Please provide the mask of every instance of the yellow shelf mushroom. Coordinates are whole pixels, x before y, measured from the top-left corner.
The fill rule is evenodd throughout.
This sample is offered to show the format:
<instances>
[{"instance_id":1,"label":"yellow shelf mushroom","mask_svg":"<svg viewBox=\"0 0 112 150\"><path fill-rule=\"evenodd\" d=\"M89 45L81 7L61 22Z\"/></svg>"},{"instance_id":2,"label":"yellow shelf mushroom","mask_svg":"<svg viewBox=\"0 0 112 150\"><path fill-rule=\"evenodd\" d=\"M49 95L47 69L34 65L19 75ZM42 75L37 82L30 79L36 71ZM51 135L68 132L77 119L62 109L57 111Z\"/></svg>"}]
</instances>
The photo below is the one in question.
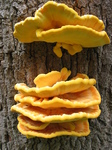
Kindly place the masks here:
<instances>
[{"instance_id":1,"label":"yellow shelf mushroom","mask_svg":"<svg viewBox=\"0 0 112 150\"><path fill-rule=\"evenodd\" d=\"M43 109L39 107L32 106L27 104L21 103L17 103L19 104L14 105L11 107L11 111L14 111L24 115L25 116L26 116L35 121L48 122L46 123L51 122L55 123L72 121L76 120L74 121L84 118L96 118L100 115L101 111L99 108L99 106L97 105L85 108L57 108L53 109L55 108L49 109Z\"/></svg>"},{"instance_id":2,"label":"yellow shelf mushroom","mask_svg":"<svg viewBox=\"0 0 112 150\"><path fill-rule=\"evenodd\" d=\"M57 42L58 45L55 46L54 49L53 49L57 56L60 57L62 56L61 49L58 48L62 47L68 50L68 51L71 55L81 51L82 49L82 47L88 48L91 47L96 47L105 45L110 43L110 40L106 32L105 31L101 31L99 32L87 27L83 26L75 25L77 26L67 25L56 29L52 29L45 31L43 31L39 29L36 30L37 41L43 41L52 43Z\"/></svg>"},{"instance_id":3,"label":"yellow shelf mushroom","mask_svg":"<svg viewBox=\"0 0 112 150\"><path fill-rule=\"evenodd\" d=\"M25 96L33 96L42 98L46 98L55 96L60 95L67 93L74 93L79 92L85 90L89 88L93 85L96 84L96 80L94 79L90 79L84 74L77 74L77 76L68 81L63 81L67 79L71 72L69 71L65 68L64 68L60 71L60 75L59 74L59 72L55 72L53 70L52 72L45 75L45 74L38 75L34 80L34 82L36 85L36 87L31 87L31 88L26 85L27 84L22 83L18 83L15 85L15 89L17 90ZM56 77L56 79L50 77L53 75L54 76L56 74L58 73L59 76ZM47 82L45 83L42 81L46 81ZM45 85L47 85L46 83L48 83L48 86ZM57 81L59 82L56 82Z\"/></svg>"},{"instance_id":4,"label":"yellow shelf mushroom","mask_svg":"<svg viewBox=\"0 0 112 150\"><path fill-rule=\"evenodd\" d=\"M104 25L102 20L99 20L96 16L92 15L89 15L79 16L77 12L71 8L70 8L66 5L62 3L58 3L51 1L50 1L46 3L40 8L35 12L35 19L37 16L38 20L38 28L40 28L44 30L53 29L59 28L66 25L79 25L88 27L93 29L97 31L102 31L104 29Z\"/></svg>"},{"instance_id":5,"label":"yellow shelf mushroom","mask_svg":"<svg viewBox=\"0 0 112 150\"><path fill-rule=\"evenodd\" d=\"M84 119L86 120L81 120L73 122L61 124L62 123L50 123L45 129L39 130L34 130L23 125L22 122L19 122L17 128L18 126L18 130L24 135L29 138L34 137L52 138L58 136L66 135L77 136L86 136L90 133L88 120Z\"/></svg>"},{"instance_id":6,"label":"yellow shelf mushroom","mask_svg":"<svg viewBox=\"0 0 112 150\"><path fill-rule=\"evenodd\" d=\"M34 17L27 17L25 20L15 24L14 35L20 42L24 42L27 43L35 41L43 41L52 43L57 42L57 43L53 50L58 57L62 57L61 47L68 50L68 52L72 55L82 50L82 47L93 47L102 46L110 43L110 40L108 36L105 31L101 31L105 28L104 27L103 21L98 19L97 17L93 15L89 15L79 16L76 11L71 8L70 8L64 4L58 3L51 1L49 1L42 7L37 10Z\"/></svg>"},{"instance_id":7,"label":"yellow shelf mushroom","mask_svg":"<svg viewBox=\"0 0 112 150\"><path fill-rule=\"evenodd\" d=\"M83 79L79 78L79 79L67 81L63 81L57 82L54 86L50 87L48 86L39 88L35 87L31 87L31 88L26 85L27 84L22 83L18 83L15 85L15 89L19 91L19 92L24 94L26 97L27 95L32 96L40 97L42 98L51 97L64 94L66 93L70 93L68 92L72 93L79 92L87 89L96 83L96 80L94 79Z\"/></svg>"},{"instance_id":8,"label":"yellow shelf mushroom","mask_svg":"<svg viewBox=\"0 0 112 150\"><path fill-rule=\"evenodd\" d=\"M70 70L66 70L68 69L64 67L63 70L62 68L60 72L56 71L52 71L46 74L41 74L37 76L34 80L34 82L36 85L36 87L41 88L42 87L49 86L53 86L56 82L68 80L66 79L70 76L71 72Z\"/></svg>"},{"instance_id":9,"label":"yellow shelf mushroom","mask_svg":"<svg viewBox=\"0 0 112 150\"><path fill-rule=\"evenodd\" d=\"M99 108L99 105L101 101L101 98L99 93L95 87L93 86L96 82L96 80L94 79L89 79L88 75L82 74L78 74L70 80L66 81L69 76L70 76L71 72L71 71L66 68L62 68L60 72L58 71L52 71L46 74L41 74L37 76L34 80L36 87L32 87L30 88L23 83L17 84L15 85L15 89L19 91L19 93L14 96L15 101L20 102L16 104L11 107L11 111L17 112L20 114L18 118L18 130L24 135L28 138L35 137L39 137L50 138L63 135L82 136L86 136L90 133L88 119L91 118L96 118L100 115L101 111Z\"/></svg>"},{"instance_id":10,"label":"yellow shelf mushroom","mask_svg":"<svg viewBox=\"0 0 112 150\"><path fill-rule=\"evenodd\" d=\"M48 2L42 7L38 9L35 13L35 17L27 17L25 20L15 24L14 36L20 40L22 42L26 42L24 43L36 41L36 36L35 34L37 29L41 29L45 31L50 29L54 29L62 27L62 26L71 25L75 26L76 25L85 26L89 28L91 28L97 31L101 31L104 29L104 25L102 20L99 20L96 16L92 15L85 15L80 17L77 13L76 11L64 4L58 3L52 1Z\"/></svg>"},{"instance_id":11,"label":"yellow shelf mushroom","mask_svg":"<svg viewBox=\"0 0 112 150\"><path fill-rule=\"evenodd\" d=\"M49 124L50 123L45 123L38 121L34 121L27 117L22 115L19 115L18 118L17 118L20 123L25 126L31 129L36 130L42 130L46 128Z\"/></svg>"},{"instance_id":12,"label":"yellow shelf mushroom","mask_svg":"<svg viewBox=\"0 0 112 150\"><path fill-rule=\"evenodd\" d=\"M26 96L23 94L17 94L14 96L14 100L17 102L23 103L27 103L33 106L37 106L45 109L54 108L64 107L69 108L83 108L91 106L100 104L101 100L100 94L99 93L95 87L93 86L88 89L80 92L72 93L68 93L61 95L56 96L52 98L53 97L45 98L40 98L32 96Z\"/></svg>"}]
</instances>

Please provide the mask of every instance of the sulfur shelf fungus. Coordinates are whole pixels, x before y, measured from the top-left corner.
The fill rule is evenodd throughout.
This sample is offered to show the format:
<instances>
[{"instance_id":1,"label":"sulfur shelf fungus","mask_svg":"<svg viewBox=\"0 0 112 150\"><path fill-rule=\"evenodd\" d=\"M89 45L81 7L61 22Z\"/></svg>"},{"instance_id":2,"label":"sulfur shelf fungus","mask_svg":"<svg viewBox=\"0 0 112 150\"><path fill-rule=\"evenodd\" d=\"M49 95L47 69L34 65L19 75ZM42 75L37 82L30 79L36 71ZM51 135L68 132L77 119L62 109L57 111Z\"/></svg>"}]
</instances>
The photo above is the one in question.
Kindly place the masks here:
<instances>
[{"instance_id":1,"label":"sulfur shelf fungus","mask_svg":"<svg viewBox=\"0 0 112 150\"><path fill-rule=\"evenodd\" d=\"M51 122L55 123L72 121L76 120L74 121L84 118L96 118L100 115L101 111L99 108L99 106L97 105L85 108L57 108L53 109L55 108L49 109L43 109L39 107L32 106L27 104L22 103L18 103L18 104L12 106L11 109L11 110L19 113L30 118L31 119L35 121L39 121L48 123Z\"/></svg>"},{"instance_id":2,"label":"sulfur shelf fungus","mask_svg":"<svg viewBox=\"0 0 112 150\"><path fill-rule=\"evenodd\" d=\"M86 136L90 133L88 120L87 119L70 122L62 123L51 123L47 125L44 129L38 130L34 128L37 128L37 122L31 120L26 117L23 118L19 118L18 129L22 134L29 138L30 137L35 137L52 138L58 136L66 135L77 136Z\"/></svg>"},{"instance_id":3,"label":"sulfur shelf fungus","mask_svg":"<svg viewBox=\"0 0 112 150\"><path fill-rule=\"evenodd\" d=\"M42 130L46 128L48 126L50 125L48 124L55 124L53 123L45 123L38 121L34 121L27 117L22 115L19 115L18 118L19 123L31 129L36 130ZM71 122L57 123L54 125L60 124L60 126L62 126L66 129L70 129L74 130L75 129L75 125L74 127L73 122L77 122L75 121ZM82 119L84 120L88 120L86 119ZM81 122L82 120L78 120Z\"/></svg>"},{"instance_id":4,"label":"sulfur shelf fungus","mask_svg":"<svg viewBox=\"0 0 112 150\"><path fill-rule=\"evenodd\" d=\"M53 49L54 53L59 57L62 57L62 52L61 47L67 50L69 54L73 55L78 52L82 51L82 46L77 44L71 45L72 44L60 43L56 43L56 44Z\"/></svg>"},{"instance_id":5,"label":"sulfur shelf fungus","mask_svg":"<svg viewBox=\"0 0 112 150\"><path fill-rule=\"evenodd\" d=\"M67 5L60 3L52 2L50 1L45 4L39 9L35 12L35 19L37 16L39 21L38 25L40 29L41 28L44 30L59 28L66 25L79 25L88 27L93 29L97 31L102 31L104 29L104 25L102 20L99 20L96 16L92 15L89 15L79 16L77 12L71 8L70 9Z\"/></svg>"},{"instance_id":6,"label":"sulfur shelf fungus","mask_svg":"<svg viewBox=\"0 0 112 150\"><path fill-rule=\"evenodd\" d=\"M66 70L68 69L64 67L63 70L62 68L60 72L56 71L52 71L46 74L41 74L37 76L34 80L35 85L36 83L36 87L42 88L40 87L50 86L50 87L54 85L56 82L68 80L66 79L70 76L71 72L70 70Z\"/></svg>"},{"instance_id":7,"label":"sulfur shelf fungus","mask_svg":"<svg viewBox=\"0 0 112 150\"><path fill-rule=\"evenodd\" d=\"M22 21L16 24L15 23L14 35L20 42L24 42L27 43L35 41L43 41L52 43L57 42L56 46L52 49L58 57L62 57L61 47L68 50L69 54L73 55L76 53L81 51L83 46L84 47L93 47L102 46L110 43L110 39L105 31L101 31L105 28L104 27L103 21L99 20L96 16L93 15L89 15L79 16L76 11L71 8L70 8L64 4L57 3L52 1L48 2L42 7L37 10L35 14L35 17L29 17Z\"/></svg>"},{"instance_id":8,"label":"sulfur shelf fungus","mask_svg":"<svg viewBox=\"0 0 112 150\"><path fill-rule=\"evenodd\" d=\"M17 118L20 123L25 126L31 129L36 130L42 130L46 128L49 124L50 123L45 123L38 121L34 121L27 117L22 115L19 115L18 118Z\"/></svg>"},{"instance_id":9,"label":"sulfur shelf fungus","mask_svg":"<svg viewBox=\"0 0 112 150\"><path fill-rule=\"evenodd\" d=\"M110 42L109 38L106 32L105 31L101 31L99 32L87 27L83 26L76 25L76 26L67 25L65 26L60 27L62 28L52 29L45 31L38 30L36 31L36 35L39 40L39 41L43 41L52 43L57 42L57 43L61 43L59 47L59 44L54 47L55 49L54 52L60 57L62 56L59 54L55 52L60 51L55 48L59 48L62 46L62 47L67 49L70 54L75 54L76 52L80 52L82 49L82 47L87 47L85 48L94 47L102 46L106 44L109 44Z\"/></svg>"},{"instance_id":10,"label":"sulfur shelf fungus","mask_svg":"<svg viewBox=\"0 0 112 150\"><path fill-rule=\"evenodd\" d=\"M87 89L96 83L97 82L93 79L83 79L79 78L79 79L67 81L62 81L58 82L52 87L46 87L48 86L40 88L34 87L31 88L27 86L27 85L23 83L19 83L15 85L15 89L18 90L18 91L26 96L34 96L44 98L51 97L64 94L67 93L73 93L82 91Z\"/></svg>"},{"instance_id":11,"label":"sulfur shelf fungus","mask_svg":"<svg viewBox=\"0 0 112 150\"><path fill-rule=\"evenodd\" d=\"M67 68L62 68L60 72L56 71L52 71L49 73L45 74L41 74L37 76L34 80L34 82L36 85L36 87L33 87L29 88L26 84L22 83L19 83L15 85L15 89L26 96L33 96L43 98L47 98L55 96L60 95L67 93L73 93L82 91L87 89L96 83L96 80L94 79L89 79L87 75L83 74L77 74L77 76L68 81L66 81L69 76L70 76L71 72L72 71L65 69Z\"/></svg>"},{"instance_id":12,"label":"sulfur shelf fungus","mask_svg":"<svg viewBox=\"0 0 112 150\"><path fill-rule=\"evenodd\" d=\"M37 106L45 109L54 108L64 107L69 108L82 108L89 107L91 106L100 104L101 100L100 94L99 93L95 87L93 86L92 86L86 90L80 92L72 93L68 93L61 95L56 96L54 97L44 98L40 98L32 96L26 96L23 94L17 94L14 96L14 100L17 102L23 103L27 103L33 106Z\"/></svg>"},{"instance_id":13,"label":"sulfur shelf fungus","mask_svg":"<svg viewBox=\"0 0 112 150\"><path fill-rule=\"evenodd\" d=\"M37 29L43 30L45 31L50 29L54 29L62 27L62 26L71 25L75 26L76 25L85 26L93 29L97 31L101 31L104 29L104 25L103 21L98 19L96 16L92 15L85 15L81 17L78 15L76 11L64 4L53 2L47 2L44 6L40 8L35 12L35 16L33 17L27 17L25 20L15 24L14 36L20 40L22 42L26 42L24 43L31 42L32 42L36 40L36 36L35 34ZM22 36L23 34L23 38Z\"/></svg>"},{"instance_id":14,"label":"sulfur shelf fungus","mask_svg":"<svg viewBox=\"0 0 112 150\"><path fill-rule=\"evenodd\" d=\"M86 136L90 133L88 121L88 119L92 118L96 118L100 115L101 111L99 108L99 103L100 105L101 99L100 94L94 86L97 80L93 79L89 79L88 75L82 74L78 74L70 80L67 80L71 73L71 71L66 69L67 68L62 68L61 72L57 71L51 71L50 73L38 75L34 80L36 87L34 87L30 88L23 83L21 84L16 84L14 88L20 92L14 96L14 100L18 103L17 104L12 106L10 110L21 114L18 118L19 123L18 124L18 130L24 135L29 138L29 137L33 137L37 136L39 137L50 138L63 135Z\"/></svg>"}]
</instances>

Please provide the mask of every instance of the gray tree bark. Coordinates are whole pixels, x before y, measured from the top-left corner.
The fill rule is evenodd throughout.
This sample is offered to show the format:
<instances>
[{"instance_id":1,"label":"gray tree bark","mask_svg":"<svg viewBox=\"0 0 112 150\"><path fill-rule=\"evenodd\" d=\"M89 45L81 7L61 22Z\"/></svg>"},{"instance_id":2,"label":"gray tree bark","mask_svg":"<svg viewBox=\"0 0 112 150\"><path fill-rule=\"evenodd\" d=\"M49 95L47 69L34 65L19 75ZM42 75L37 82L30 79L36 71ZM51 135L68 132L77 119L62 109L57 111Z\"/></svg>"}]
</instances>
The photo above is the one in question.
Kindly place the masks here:
<instances>
[{"instance_id":1,"label":"gray tree bark","mask_svg":"<svg viewBox=\"0 0 112 150\"><path fill-rule=\"evenodd\" d=\"M71 57L66 51L63 51L63 55L61 59L56 56L52 51L54 44L47 43L43 42L35 42L28 44L24 44L17 41L13 36L14 24L21 20L25 19L28 16L34 15L35 10L42 6L46 1L44 0L0 0L0 65L0 150L107 150L105 149L112 150L112 115L111 117L112 111L112 44L107 45L102 47L87 49L83 49L83 51ZM60 71L62 67L66 67L72 71L71 77L76 75L76 73L86 73L90 77L95 78L97 82L96 86L99 91L101 95L102 101L100 107L102 112L99 118L89 120L90 124L90 128L91 132L89 136L85 137L75 137L65 136L57 137L52 139L48 139L38 138L28 139L19 133L17 129L17 114L10 111L11 106L15 103L13 98L16 92L14 88L15 83L23 82L30 86L33 86L33 80L38 74L42 73L46 73L52 70L56 70ZM112 0L60 0L57 2L63 2L77 11L80 15L87 14L93 14L103 20L105 25L105 29L107 32L111 41L112 35Z\"/></svg>"}]
</instances>

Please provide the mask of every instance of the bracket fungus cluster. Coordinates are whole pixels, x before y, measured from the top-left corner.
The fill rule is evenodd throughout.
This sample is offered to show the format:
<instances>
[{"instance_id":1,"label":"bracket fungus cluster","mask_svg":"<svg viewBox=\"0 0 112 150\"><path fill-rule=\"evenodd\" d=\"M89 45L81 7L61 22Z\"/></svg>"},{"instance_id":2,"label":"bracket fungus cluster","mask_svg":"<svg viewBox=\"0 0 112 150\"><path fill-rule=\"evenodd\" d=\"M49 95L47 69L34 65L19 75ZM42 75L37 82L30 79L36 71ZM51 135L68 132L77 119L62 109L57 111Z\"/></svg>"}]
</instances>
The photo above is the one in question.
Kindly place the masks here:
<instances>
[{"instance_id":1,"label":"bracket fungus cluster","mask_svg":"<svg viewBox=\"0 0 112 150\"><path fill-rule=\"evenodd\" d=\"M34 79L35 87L29 87L23 83L17 83L14 88L20 92L14 96L14 100L18 103L12 106L11 110L19 113L18 120L18 130L24 135L29 138L31 137L35 137L52 138L58 136L64 135L81 136L86 136L90 134L88 119L92 118L96 118L100 115L101 111L99 107L101 100L100 94L95 87L96 79L89 79L88 75L82 74L76 74L78 75L70 80L67 80L71 73L71 71L64 68L59 72L57 71L52 71L46 74L40 74ZM28 43L36 41L43 41L51 43L56 43L53 49L54 53L59 57L63 56L62 55L61 47L67 50L69 54L73 55L76 53L81 51L83 47L89 48L90 47L96 47L111 43L107 34L104 30L104 25L103 21L98 19L95 15L89 15L79 16L76 11L69 7L64 4L49 1L42 7L37 10L34 17L27 17L25 20L15 24L14 35L20 42Z\"/></svg>"},{"instance_id":2,"label":"bracket fungus cluster","mask_svg":"<svg viewBox=\"0 0 112 150\"><path fill-rule=\"evenodd\" d=\"M14 96L14 100L18 103L17 104L12 106L11 110L19 113L18 120L18 130L24 135L29 138L31 137L35 137L52 138L58 136L64 135L81 136L86 136L90 133L88 119L91 118L97 118L100 114L101 110L99 109L99 105L101 101L101 98L99 93L95 87L96 80L94 79L89 79L87 75L83 74L76 74L78 75L70 80L67 80L71 73L71 71L70 71L65 68L63 68L60 72L56 71L51 71L50 73L38 75L34 80L34 83L37 85L34 87L29 87L25 84L24 83L20 83L15 85L15 89L19 91L19 93Z\"/></svg>"},{"instance_id":3,"label":"bracket fungus cluster","mask_svg":"<svg viewBox=\"0 0 112 150\"><path fill-rule=\"evenodd\" d=\"M52 43L56 42L56 46L53 49L54 53L59 57L62 57L62 54L61 47L67 50L69 54L73 55L76 53L81 51L83 46L87 48L92 47L96 47L105 45L110 43L110 40L107 34L104 30L104 25L103 21L98 19L96 16L92 15L87 15L79 16L76 11L71 8L70 8L64 4L58 3L52 1L48 1L45 5L37 10L34 17L27 17L25 20L15 24L14 36L20 41L26 43L28 43L36 41L43 41L47 42Z\"/></svg>"}]
</instances>

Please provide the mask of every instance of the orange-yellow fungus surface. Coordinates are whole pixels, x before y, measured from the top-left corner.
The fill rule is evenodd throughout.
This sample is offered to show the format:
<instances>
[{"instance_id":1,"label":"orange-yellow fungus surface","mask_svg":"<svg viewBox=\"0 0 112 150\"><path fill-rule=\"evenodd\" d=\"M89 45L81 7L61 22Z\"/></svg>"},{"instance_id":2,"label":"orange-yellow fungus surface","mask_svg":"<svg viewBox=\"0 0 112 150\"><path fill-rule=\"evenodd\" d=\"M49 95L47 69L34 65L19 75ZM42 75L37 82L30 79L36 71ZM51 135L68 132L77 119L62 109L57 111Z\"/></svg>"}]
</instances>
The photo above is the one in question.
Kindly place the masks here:
<instances>
[{"instance_id":1,"label":"orange-yellow fungus surface","mask_svg":"<svg viewBox=\"0 0 112 150\"><path fill-rule=\"evenodd\" d=\"M74 45L74 44L81 45L83 47L95 47L102 46L106 44L109 44L110 42L110 40L106 32L104 31L99 32L87 27L83 26L76 25L76 26L67 25L65 26L61 26L63 27L53 30L55 29L52 29L45 31L38 30L36 31L37 41L44 41L52 43L56 42L61 43L69 44Z\"/></svg>"},{"instance_id":2,"label":"orange-yellow fungus surface","mask_svg":"<svg viewBox=\"0 0 112 150\"><path fill-rule=\"evenodd\" d=\"M86 90L80 92L72 93L68 93L61 95L59 95L55 97L49 98L51 97L47 98L39 98L31 96L25 96L22 94L16 94L14 97L15 101L23 103L27 103L32 105L33 106L37 106L45 109L52 108L66 107L67 108L82 108L100 104L101 100L100 94L99 93L95 87L93 86L91 87Z\"/></svg>"},{"instance_id":3,"label":"orange-yellow fungus surface","mask_svg":"<svg viewBox=\"0 0 112 150\"><path fill-rule=\"evenodd\" d=\"M62 68L62 70L60 72L56 71L52 71L46 74L39 74L34 80L34 82L38 88L44 87L47 86L53 86L56 82L65 80L70 76L71 72L70 70L67 70L67 68Z\"/></svg>"},{"instance_id":4,"label":"orange-yellow fungus surface","mask_svg":"<svg viewBox=\"0 0 112 150\"><path fill-rule=\"evenodd\" d=\"M96 80L94 79L88 79L76 78L78 79L67 81L62 81L58 82L51 87L44 87L40 88L34 87L31 88L27 86L27 85L23 83L19 83L15 85L15 89L18 90L18 91L26 96L34 96L43 98L57 96L57 95L61 95L67 93L73 93L82 91L87 89L96 83Z\"/></svg>"},{"instance_id":5,"label":"orange-yellow fungus surface","mask_svg":"<svg viewBox=\"0 0 112 150\"><path fill-rule=\"evenodd\" d=\"M41 130L33 130L27 127L20 123L18 125L18 130L24 135L28 137L36 137L51 138L58 136L64 135L79 136L79 137L82 136L86 136L90 133L88 120L81 120L77 121L69 123L59 124L61 123L52 123L48 125L45 129ZM71 128L72 125L72 130Z\"/></svg>"},{"instance_id":6,"label":"orange-yellow fungus surface","mask_svg":"<svg viewBox=\"0 0 112 150\"><path fill-rule=\"evenodd\" d=\"M49 123L45 123L38 121L34 121L27 117L22 115L19 115L18 117L18 121L23 125L31 129L36 130L41 130L45 128L49 125Z\"/></svg>"},{"instance_id":7,"label":"orange-yellow fungus surface","mask_svg":"<svg viewBox=\"0 0 112 150\"><path fill-rule=\"evenodd\" d=\"M44 87L47 86L52 86L57 82L60 80L61 76L60 72L56 71L53 71L47 74L41 74L37 76L34 80L34 82L38 88Z\"/></svg>"},{"instance_id":8,"label":"orange-yellow fungus surface","mask_svg":"<svg viewBox=\"0 0 112 150\"><path fill-rule=\"evenodd\" d=\"M96 83L96 79L89 79L88 75L82 74L78 74L70 80L66 81L69 76L70 76L71 72L71 71L66 68L62 68L61 72L57 71L51 71L50 73L38 75L34 80L36 87L29 87L25 84L23 83L19 83L15 85L15 89L19 91L19 93L14 96L14 100L18 103L16 105L11 106L11 111L14 111L19 113L20 114L18 118L19 123L18 124L18 130L24 135L28 138L35 137L39 137L50 138L63 135L82 136L86 136L90 133L88 119L92 118L96 118L100 115L101 111L99 108L99 105L101 101L101 98L99 93L95 87L96 86L92 86Z\"/></svg>"},{"instance_id":9,"label":"orange-yellow fungus surface","mask_svg":"<svg viewBox=\"0 0 112 150\"><path fill-rule=\"evenodd\" d=\"M25 42L32 42L37 40L36 34L36 30L38 30L38 29L46 31L46 30L59 28L63 26L70 25L76 26L75 25L85 26L92 29L97 31L101 31L104 29L104 25L103 21L98 19L96 16L92 15L85 15L80 17L75 10L74 10L70 8L64 4L53 2L47 2L44 6L37 10L35 14L35 17L27 17L25 20L15 24L14 36L20 40L18 41Z\"/></svg>"},{"instance_id":10,"label":"orange-yellow fungus surface","mask_svg":"<svg viewBox=\"0 0 112 150\"><path fill-rule=\"evenodd\" d=\"M98 105L93 106L85 108L64 108L48 109L43 109L39 107L35 107L27 104L19 103L17 104L12 106L11 109L13 111L15 111L24 115L25 116L26 116L35 121L48 122L65 122L69 121L78 120L84 118L97 118L100 114L101 110L100 110Z\"/></svg>"},{"instance_id":11,"label":"orange-yellow fungus surface","mask_svg":"<svg viewBox=\"0 0 112 150\"><path fill-rule=\"evenodd\" d=\"M58 57L62 57L61 47L68 50L69 54L73 55L76 53L81 51L83 46L84 47L93 47L102 46L110 43L110 40L106 32L101 30L105 29L104 28L104 24L103 21L98 19L96 16L92 15L85 15L80 17L77 13L76 11L71 8L70 8L64 4L58 3L51 1L49 1L42 7L37 10L35 14L35 17L27 17L25 20L15 24L14 33L15 38L16 38L21 42L30 43L28 42L39 41L43 41L52 43L57 42L56 46L52 49Z\"/></svg>"},{"instance_id":12,"label":"orange-yellow fungus surface","mask_svg":"<svg viewBox=\"0 0 112 150\"><path fill-rule=\"evenodd\" d=\"M95 30L100 31L104 29L104 25L103 21L98 19L97 17L93 15L89 15L79 16L77 12L71 8L70 8L66 5L62 3L58 3L50 1L45 4L39 9L35 12L35 17L38 17L40 24L41 24L40 27L41 28L45 30L47 30L53 28L60 28L61 26L70 25L77 25L77 24L82 26L86 26Z\"/></svg>"}]
</instances>

